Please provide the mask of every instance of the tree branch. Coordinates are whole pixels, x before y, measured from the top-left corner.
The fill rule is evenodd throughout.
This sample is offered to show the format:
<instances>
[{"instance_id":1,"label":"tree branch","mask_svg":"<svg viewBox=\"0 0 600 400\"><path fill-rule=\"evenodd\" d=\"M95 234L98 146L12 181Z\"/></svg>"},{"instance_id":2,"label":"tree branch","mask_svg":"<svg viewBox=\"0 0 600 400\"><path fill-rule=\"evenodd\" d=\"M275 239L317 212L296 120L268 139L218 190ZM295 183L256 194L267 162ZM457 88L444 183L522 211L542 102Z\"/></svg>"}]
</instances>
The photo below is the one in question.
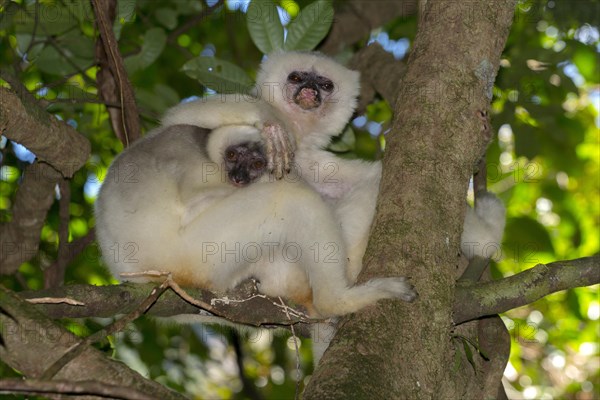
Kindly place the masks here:
<instances>
[{"instance_id":1,"label":"tree branch","mask_svg":"<svg viewBox=\"0 0 600 400\"><path fill-rule=\"evenodd\" d=\"M336 9L333 26L326 39L319 48L321 52L332 55L337 54L345 47L367 37L372 30L383 25L388 22L399 17L413 15L417 10L418 1L414 0L382 0L367 2L360 0L352 0L345 2L340 2L340 7Z\"/></svg>"},{"instance_id":2,"label":"tree branch","mask_svg":"<svg viewBox=\"0 0 600 400\"><path fill-rule=\"evenodd\" d=\"M110 398L132 400L150 400L155 399L155 397L127 387L111 385L105 382L91 381L71 381L57 380L49 381L30 379L25 380L18 378L13 379L4 379L0 380L0 393L17 393L35 395L45 394L88 395L93 395Z\"/></svg>"},{"instance_id":3,"label":"tree branch","mask_svg":"<svg viewBox=\"0 0 600 400\"><path fill-rule=\"evenodd\" d=\"M58 236L59 244L57 258L50 268L44 269L44 288L60 286L64 283L64 278L67 265L70 260L68 251L69 249L69 232L70 212L69 208L71 199L70 182L65 179L61 179L58 184L60 193L59 208L59 221Z\"/></svg>"},{"instance_id":4,"label":"tree branch","mask_svg":"<svg viewBox=\"0 0 600 400\"><path fill-rule=\"evenodd\" d=\"M57 183L62 179L61 174L48 164L36 161L25 169L22 182L16 194L15 203L12 208L12 221L0 225L0 275L7 275L15 273L21 264L31 259L38 253L41 231L48 211L54 200L54 189Z\"/></svg>"},{"instance_id":5,"label":"tree branch","mask_svg":"<svg viewBox=\"0 0 600 400\"><path fill-rule=\"evenodd\" d=\"M51 165L65 177L70 177L85 164L90 154L91 148L90 141L66 123L55 118L40 107L36 102L31 100L33 96L19 96L6 88L0 86L0 132L9 139L21 144L35 154L38 159L46 162Z\"/></svg>"},{"instance_id":6,"label":"tree branch","mask_svg":"<svg viewBox=\"0 0 600 400\"><path fill-rule=\"evenodd\" d=\"M133 89L124 66L123 60L119 50L117 41L112 28L115 15L116 1L104 1L92 0L91 2L95 14L100 35L96 44L96 59L100 68L97 74L98 89L100 97L105 101L112 103L117 102L122 106L118 109L107 108L111 121L113 129L120 140L126 147L140 137L140 122Z\"/></svg>"},{"instance_id":7,"label":"tree branch","mask_svg":"<svg viewBox=\"0 0 600 400\"><path fill-rule=\"evenodd\" d=\"M36 291L19 292L19 296L25 299L44 297L59 298L68 298L83 302L85 306L74 306L66 304L35 304L36 309L52 318L61 318L112 317L117 314L128 314L135 310L156 284L151 283L143 284L124 283L120 285L105 286L73 285ZM224 296L204 290L187 288L186 292L194 298L209 304L220 315L228 321L253 326L287 326L300 323L297 327L304 336L308 336L308 323L315 322L301 313L287 314L279 299L271 298L257 293L253 282L247 281ZM203 311L187 302L175 293L167 290L146 314L161 317L169 317L184 314L194 314L200 316L212 316L207 312ZM291 309L301 309L290 304Z\"/></svg>"},{"instance_id":8,"label":"tree branch","mask_svg":"<svg viewBox=\"0 0 600 400\"><path fill-rule=\"evenodd\" d=\"M1 285L0 287L0 327L2 325L0 353L3 362L30 378L37 378L57 359L83 341L33 308L37 307L29 304ZM74 383L80 381L93 381L109 385L124 387L144 393L153 398L170 399L184 399L185 397L170 390L156 382L145 379L122 363L112 360L101 352L88 346L81 354L63 367L56 376L58 380Z\"/></svg>"},{"instance_id":9,"label":"tree branch","mask_svg":"<svg viewBox=\"0 0 600 400\"><path fill-rule=\"evenodd\" d=\"M380 94L391 105L396 103L400 83L403 76L406 71L406 64L402 61L396 60L393 55L386 51L377 43L373 43L358 51L352 58L349 64L350 67L361 72L361 92L359 98L358 112L364 111L367 105L371 103L374 97L375 92Z\"/></svg>"},{"instance_id":10,"label":"tree branch","mask_svg":"<svg viewBox=\"0 0 600 400\"><path fill-rule=\"evenodd\" d=\"M70 242L64 242L65 247L62 254L57 257L54 261L44 272L45 277L44 286L46 288L63 285L64 281L64 274L67 266L77 257L83 252L85 248L95 240L95 231L92 229L84 236L78 238Z\"/></svg>"},{"instance_id":11,"label":"tree branch","mask_svg":"<svg viewBox=\"0 0 600 400\"><path fill-rule=\"evenodd\" d=\"M559 261L548 264L541 264L515 275L499 280L482 283L482 282L457 286L453 321L458 324L484 316L494 315L521 306L531 303L543 297L555 292L575 287L588 286L600 283L600 256L594 256L565 261Z\"/></svg>"},{"instance_id":12,"label":"tree branch","mask_svg":"<svg viewBox=\"0 0 600 400\"><path fill-rule=\"evenodd\" d=\"M448 338L454 299L457 256L462 226L467 183L475 164L487 145L478 112L489 109L494 79L499 66L500 56L512 22L515 3L511 0L497 2L491 7L483 3L468 3L427 0L423 5L417 32L395 103L392 130L386 137L386 150L377 208L359 281L375 276L403 275L411 277L420 295L418 300L410 304L395 301L384 301L344 318L305 391L304 399L343 398L408 398L413 399L456 398L457 388L475 398L481 391L480 380L473 376L454 374L448 366L453 364L454 347ZM424 349L434 362L421 364ZM415 327L427 327L425 332L415 332Z\"/></svg>"},{"instance_id":13,"label":"tree branch","mask_svg":"<svg viewBox=\"0 0 600 400\"><path fill-rule=\"evenodd\" d=\"M22 183L18 189L12 212L12 220L8 223L0 226L0 274L13 274L22 263L33 258L38 251L41 230L48 210L53 203L55 185L64 177L70 177L85 164L91 150L90 142L69 125L57 119L41 108L33 96L22 87L16 85L21 92L20 96L4 87L0 87L0 130L7 138L23 145L36 155L37 161L25 169Z\"/></svg>"}]
</instances>

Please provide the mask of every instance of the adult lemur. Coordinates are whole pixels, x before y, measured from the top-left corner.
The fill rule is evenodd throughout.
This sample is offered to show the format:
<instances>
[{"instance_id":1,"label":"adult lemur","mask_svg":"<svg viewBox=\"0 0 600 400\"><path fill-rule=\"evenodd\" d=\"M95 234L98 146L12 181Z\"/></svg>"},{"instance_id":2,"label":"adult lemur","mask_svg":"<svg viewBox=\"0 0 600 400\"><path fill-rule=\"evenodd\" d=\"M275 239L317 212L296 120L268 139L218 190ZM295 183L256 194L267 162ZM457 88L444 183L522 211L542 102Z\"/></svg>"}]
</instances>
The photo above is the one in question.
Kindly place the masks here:
<instances>
[{"instance_id":1,"label":"adult lemur","mask_svg":"<svg viewBox=\"0 0 600 400\"><path fill-rule=\"evenodd\" d=\"M261 293L290 298L322 316L341 315L355 311L380 299L397 297L410 302L416 295L410 284L402 277L377 278L360 285L353 285L358 272L374 210L380 171L380 165L339 159L323 149L334 135L339 134L353 112L358 92L358 75L323 56L310 53L290 53L271 56L264 64L258 78L260 100L241 102L239 96L184 104L167 113L162 127L123 152L113 163L99 195L96 209L98 238L105 260L115 275L152 269L172 272L179 284L225 291L251 276L259 280ZM297 142L295 158L302 179L289 179L270 182L259 181L240 189L223 180L217 166L227 146L248 141L260 134L285 136L289 131L293 138L282 137L275 145ZM198 127L216 130L209 134ZM128 258L123 250L132 251ZM283 153L292 151L284 146Z\"/></svg>"},{"instance_id":2,"label":"adult lemur","mask_svg":"<svg viewBox=\"0 0 600 400\"><path fill-rule=\"evenodd\" d=\"M179 284L221 290L230 289L248 277L258 278L261 292L274 296L283 296L308 306L322 316L340 315L355 311L380 299L397 297L410 302L416 295L404 278L378 278L353 287L360 270L375 207L381 173L381 164L339 158L324 149L332 137L340 133L354 111L359 88L359 75L321 55L313 53L281 53L270 56L262 65L254 98L230 95L183 104L170 110L163 120L163 126L125 151L112 165L97 202L97 231L104 258L114 274L155 269L172 272ZM278 174L287 169L295 143L294 167L301 179L254 183L240 190L223 180L217 166L224 156L221 150L238 143L256 140L259 135L265 140L268 160L278 168ZM209 134L197 127L216 130Z\"/></svg>"},{"instance_id":3,"label":"adult lemur","mask_svg":"<svg viewBox=\"0 0 600 400\"><path fill-rule=\"evenodd\" d=\"M362 261L375 208L381 174L381 163L342 159L325 150L332 137L340 134L355 110L357 97L359 93L359 73L348 69L320 53L288 52L272 54L261 66L253 98L234 95L218 96L178 105L167 112L163 120L163 125L188 124L212 129L226 125L250 125L258 128L267 142L267 156L274 160L279 173L287 168L286 161L292 158L290 154L295 143L294 162L295 172L319 193L332 208L336 224L340 225L349 262L346 269L349 282L354 282L362 268ZM292 138L286 137L286 132L291 134Z\"/></svg>"}]
</instances>

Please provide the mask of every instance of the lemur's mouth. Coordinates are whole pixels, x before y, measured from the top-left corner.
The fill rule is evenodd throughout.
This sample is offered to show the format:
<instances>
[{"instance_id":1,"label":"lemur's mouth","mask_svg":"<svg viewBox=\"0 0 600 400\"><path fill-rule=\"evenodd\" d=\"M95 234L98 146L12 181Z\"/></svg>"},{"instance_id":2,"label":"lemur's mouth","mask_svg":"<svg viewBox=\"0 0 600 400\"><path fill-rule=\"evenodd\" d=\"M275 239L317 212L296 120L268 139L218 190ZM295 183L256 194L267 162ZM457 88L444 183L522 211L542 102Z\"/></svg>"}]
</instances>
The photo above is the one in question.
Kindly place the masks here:
<instances>
[{"instance_id":1,"label":"lemur's mouth","mask_svg":"<svg viewBox=\"0 0 600 400\"><path fill-rule=\"evenodd\" d=\"M312 86L303 86L295 93L294 98L294 102L298 105L305 110L311 110L320 106L321 104L321 97L318 89L313 87Z\"/></svg>"}]
</instances>

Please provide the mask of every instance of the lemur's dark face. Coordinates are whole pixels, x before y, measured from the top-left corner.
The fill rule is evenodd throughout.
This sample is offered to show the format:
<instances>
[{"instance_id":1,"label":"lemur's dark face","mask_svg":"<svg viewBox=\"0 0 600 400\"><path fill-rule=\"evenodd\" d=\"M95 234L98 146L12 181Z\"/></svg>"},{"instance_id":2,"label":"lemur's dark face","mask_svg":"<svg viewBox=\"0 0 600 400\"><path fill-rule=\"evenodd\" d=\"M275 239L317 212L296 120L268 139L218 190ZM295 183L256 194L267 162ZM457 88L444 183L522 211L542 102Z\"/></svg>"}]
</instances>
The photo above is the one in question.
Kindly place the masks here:
<instances>
[{"instance_id":1,"label":"lemur's dark face","mask_svg":"<svg viewBox=\"0 0 600 400\"><path fill-rule=\"evenodd\" d=\"M286 95L287 99L292 101L304 110L312 110L320 107L326 97L333 92L335 87L333 82L326 77L318 75L315 71L293 71L287 76L286 89Z\"/></svg>"},{"instance_id":2,"label":"lemur's dark face","mask_svg":"<svg viewBox=\"0 0 600 400\"><path fill-rule=\"evenodd\" d=\"M243 187L255 181L260 178L267 168L267 160L263 152L261 142L244 142L238 144L232 145L226 148L224 154L224 161L228 179L234 186Z\"/></svg>"}]
</instances>

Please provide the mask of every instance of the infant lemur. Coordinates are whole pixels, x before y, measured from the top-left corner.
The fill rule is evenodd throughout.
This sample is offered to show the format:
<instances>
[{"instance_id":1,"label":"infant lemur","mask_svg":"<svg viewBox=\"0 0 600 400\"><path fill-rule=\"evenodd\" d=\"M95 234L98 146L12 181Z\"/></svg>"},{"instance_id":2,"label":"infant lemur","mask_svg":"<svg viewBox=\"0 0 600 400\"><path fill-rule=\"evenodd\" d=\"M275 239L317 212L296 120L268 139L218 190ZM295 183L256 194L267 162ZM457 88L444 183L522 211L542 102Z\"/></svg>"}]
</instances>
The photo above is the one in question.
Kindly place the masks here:
<instances>
[{"instance_id":1,"label":"infant lemur","mask_svg":"<svg viewBox=\"0 0 600 400\"><path fill-rule=\"evenodd\" d=\"M99 194L96 208L98 240L106 263L117 278L121 273L151 270L169 271L180 285L226 291L252 276L260 282L260 292L272 296L282 296L307 306L314 316L335 316L350 313L384 298L400 298L406 301L413 301L417 294L404 277L377 278L355 286L374 213L381 171L380 163L340 159L324 149L332 137L340 133L353 113L359 88L359 75L324 56L314 53L282 53L271 55L261 66L254 101L245 101L238 96L221 96L179 105L168 112L161 126L123 152L113 163ZM269 168L279 175L293 167L293 173L286 180L273 180L266 174L249 179L252 183L243 188L233 186L225 152L229 148L250 149L255 142L263 142ZM131 279L144 282L148 278Z\"/></svg>"}]
</instances>

